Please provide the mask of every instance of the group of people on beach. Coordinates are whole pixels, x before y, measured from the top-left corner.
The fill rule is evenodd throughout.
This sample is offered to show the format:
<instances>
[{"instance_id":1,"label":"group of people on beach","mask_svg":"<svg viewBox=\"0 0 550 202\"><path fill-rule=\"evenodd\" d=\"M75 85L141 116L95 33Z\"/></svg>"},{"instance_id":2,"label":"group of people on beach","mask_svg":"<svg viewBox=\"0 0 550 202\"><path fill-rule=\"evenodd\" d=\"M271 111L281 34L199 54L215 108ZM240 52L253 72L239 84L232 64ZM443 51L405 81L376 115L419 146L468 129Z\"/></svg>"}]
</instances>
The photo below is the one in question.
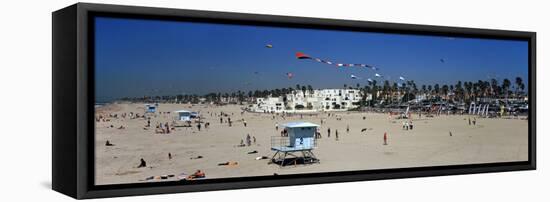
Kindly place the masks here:
<instances>
[{"instance_id":1,"label":"group of people on beach","mask_svg":"<svg viewBox=\"0 0 550 202\"><path fill-rule=\"evenodd\" d=\"M410 121L404 121L402 124L402 129L405 130L413 130L413 124L412 120L408 120Z\"/></svg>"},{"instance_id":2,"label":"group of people on beach","mask_svg":"<svg viewBox=\"0 0 550 202\"><path fill-rule=\"evenodd\" d=\"M242 138L239 145L237 146L240 147L251 146L252 144L256 144L256 137L254 136L250 136L250 134L247 134L246 139L245 137L246 143L245 145L245 142Z\"/></svg>"}]
</instances>

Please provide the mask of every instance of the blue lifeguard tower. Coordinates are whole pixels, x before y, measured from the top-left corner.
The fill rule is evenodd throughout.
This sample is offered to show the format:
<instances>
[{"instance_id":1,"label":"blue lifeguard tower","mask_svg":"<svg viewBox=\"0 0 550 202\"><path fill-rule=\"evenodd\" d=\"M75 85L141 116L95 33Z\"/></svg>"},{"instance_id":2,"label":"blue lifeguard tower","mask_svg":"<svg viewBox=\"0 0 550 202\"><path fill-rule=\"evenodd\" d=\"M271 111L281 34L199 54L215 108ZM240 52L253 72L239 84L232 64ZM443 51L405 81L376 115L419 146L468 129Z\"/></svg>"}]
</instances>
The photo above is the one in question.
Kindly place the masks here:
<instances>
[{"instance_id":1,"label":"blue lifeguard tower","mask_svg":"<svg viewBox=\"0 0 550 202\"><path fill-rule=\"evenodd\" d=\"M158 104L146 104L145 107L145 113L155 113L158 106Z\"/></svg>"},{"instance_id":2,"label":"blue lifeguard tower","mask_svg":"<svg viewBox=\"0 0 550 202\"><path fill-rule=\"evenodd\" d=\"M272 137L271 142L271 150L276 152L271 159L272 162L280 166L295 165L300 162L304 164L316 163L320 162L315 156L312 151L316 146L316 142L315 135L319 126L315 124L307 122L290 122L282 125L286 133L286 137ZM286 157L292 157L289 159Z\"/></svg>"}]
</instances>

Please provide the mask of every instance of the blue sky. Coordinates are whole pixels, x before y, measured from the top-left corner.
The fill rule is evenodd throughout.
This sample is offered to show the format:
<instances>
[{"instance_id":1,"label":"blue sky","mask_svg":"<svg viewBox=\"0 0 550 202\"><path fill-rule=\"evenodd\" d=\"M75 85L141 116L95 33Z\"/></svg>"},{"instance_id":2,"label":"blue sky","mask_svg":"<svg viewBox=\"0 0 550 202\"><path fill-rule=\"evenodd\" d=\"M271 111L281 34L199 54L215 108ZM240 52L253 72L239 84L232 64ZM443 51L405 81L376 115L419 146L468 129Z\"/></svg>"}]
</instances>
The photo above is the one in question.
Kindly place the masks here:
<instances>
[{"instance_id":1,"label":"blue sky","mask_svg":"<svg viewBox=\"0 0 550 202\"><path fill-rule=\"evenodd\" d=\"M346 84L353 86L359 83L363 86L367 84L366 78L375 79L374 73L382 74L386 78L378 79L379 83L383 80L397 81L400 75L409 80L414 80L419 87L423 84L455 84L458 80L471 81L508 78L513 82L518 75L527 83L528 61L528 44L524 41L497 40L358 32L218 24L97 17L95 21L95 54L96 100L110 100L123 97L134 97L148 95L203 94L213 92L224 92L258 90L288 87L298 84L311 85L315 88L339 88ZM311 56L341 63L363 63L373 65L381 69L375 72L364 68L339 68L309 60L299 60L295 58L295 52L303 52ZM286 77L286 72L291 72L295 75L291 80ZM363 79L350 80L351 73ZM272 44L274 48L266 48L265 44Z\"/></svg>"}]
</instances>

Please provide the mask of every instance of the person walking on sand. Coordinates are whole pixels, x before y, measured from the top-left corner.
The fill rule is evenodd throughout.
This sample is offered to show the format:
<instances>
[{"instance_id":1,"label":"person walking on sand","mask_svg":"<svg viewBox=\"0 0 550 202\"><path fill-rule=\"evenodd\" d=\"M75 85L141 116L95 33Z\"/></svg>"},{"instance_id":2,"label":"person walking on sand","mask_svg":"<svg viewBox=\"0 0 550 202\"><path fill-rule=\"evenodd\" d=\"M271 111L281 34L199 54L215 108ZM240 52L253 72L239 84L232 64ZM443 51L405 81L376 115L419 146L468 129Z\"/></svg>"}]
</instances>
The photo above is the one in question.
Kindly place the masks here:
<instances>
[{"instance_id":1,"label":"person walking on sand","mask_svg":"<svg viewBox=\"0 0 550 202\"><path fill-rule=\"evenodd\" d=\"M220 117L220 124L223 124L223 119L224 118Z\"/></svg>"},{"instance_id":2,"label":"person walking on sand","mask_svg":"<svg viewBox=\"0 0 550 202\"><path fill-rule=\"evenodd\" d=\"M476 124L476 118L474 116L473 123L474 127Z\"/></svg>"},{"instance_id":3,"label":"person walking on sand","mask_svg":"<svg viewBox=\"0 0 550 202\"><path fill-rule=\"evenodd\" d=\"M247 146L251 146L251 137L248 133L246 137Z\"/></svg>"},{"instance_id":4,"label":"person walking on sand","mask_svg":"<svg viewBox=\"0 0 550 202\"><path fill-rule=\"evenodd\" d=\"M275 127L276 131L278 131L279 126L278 122L276 122Z\"/></svg>"},{"instance_id":5,"label":"person walking on sand","mask_svg":"<svg viewBox=\"0 0 550 202\"><path fill-rule=\"evenodd\" d=\"M327 130L328 134L327 137L330 138L331 131L329 127Z\"/></svg>"},{"instance_id":6,"label":"person walking on sand","mask_svg":"<svg viewBox=\"0 0 550 202\"><path fill-rule=\"evenodd\" d=\"M339 139L339 137L338 130L335 130L335 140L338 141Z\"/></svg>"},{"instance_id":7,"label":"person walking on sand","mask_svg":"<svg viewBox=\"0 0 550 202\"><path fill-rule=\"evenodd\" d=\"M247 123L246 120L243 120L244 127L247 127Z\"/></svg>"},{"instance_id":8,"label":"person walking on sand","mask_svg":"<svg viewBox=\"0 0 550 202\"><path fill-rule=\"evenodd\" d=\"M350 134L349 133L350 129L349 128L349 123L346 128L346 133Z\"/></svg>"},{"instance_id":9,"label":"person walking on sand","mask_svg":"<svg viewBox=\"0 0 550 202\"><path fill-rule=\"evenodd\" d=\"M200 121L197 125L197 128L199 132L201 129L201 124Z\"/></svg>"},{"instance_id":10,"label":"person walking on sand","mask_svg":"<svg viewBox=\"0 0 550 202\"><path fill-rule=\"evenodd\" d=\"M171 160L172 158L172 154L170 153L168 153L168 159Z\"/></svg>"},{"instance_id":11,"label":"person walking on sand","mask_svg":"<svg viewBox=\"0 0 550 202\"><path fill-rule=\"evenodd\" d=\"M387 135L387 133L385 132L383 137L384 145L388 145L387 142L387 138L388 140Z\"/></svg>"}]
</instances>

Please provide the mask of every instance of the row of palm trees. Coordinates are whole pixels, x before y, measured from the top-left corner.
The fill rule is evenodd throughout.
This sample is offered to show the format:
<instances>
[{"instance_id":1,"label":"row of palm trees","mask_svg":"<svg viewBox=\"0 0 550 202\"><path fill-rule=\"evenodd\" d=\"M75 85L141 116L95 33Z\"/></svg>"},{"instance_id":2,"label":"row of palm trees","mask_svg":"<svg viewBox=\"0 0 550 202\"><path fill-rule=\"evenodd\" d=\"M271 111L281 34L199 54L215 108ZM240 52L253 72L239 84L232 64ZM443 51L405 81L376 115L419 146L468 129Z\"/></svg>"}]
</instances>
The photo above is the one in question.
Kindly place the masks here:
<instances>
[{"instance_id":1,"label":"row of palm trees","mask_svg":"<svg viewBox=\"0 0 550 202\"><path fill-rule=\"evenodd\" d=\"M344 88L357 89L361 92L363 99L361 106L372 106L376 103L383 101L383 103L397 103L406 102L414 98L418 95L422 95L429 99L440 99L449 101L470 102L479 98L518 98L525 95L525 85L521 77L516 77L514 84L508 79L503 79L500 85L497 79L492 79L484 81L470 82L457 81L456 84L442 84L424 85L418 86L413 79L400 84L386 80L381 83L375 80L362 86L358 82L354 87L344 84ZM297 85L292 87L272 89L268 90L240 91L229 93L209 93L201 96L194 94L190 95L186 94L159 96L146 96L135 98L122 98L122 100L148 102L187 102L196 103L203 102L226 103L242 103L245 101L252 102L255 98L266 97L283 97L284 100L287 95L301 91L304 95L308 93L313 93L314 89L312 85ZM368 99L370 94L372 99Z\"/></svg>"},{"instance_id":2,"label":"row of palm trees","mask_svg":"<svg viewBox=\"0 0 550 202\"><path fill-rule=\"evenodd\" d=\"M455 84L445 84L423 85L419 88L413 79L405 82L400 85L397 83L393 83L387 80L380 85L375 80L361 89L363 95L372 94L372 102L384 101L384 103L405 102L415 98L418 95L424 95L427 99L431 99L435 98L450 101L464 102L467 103L477 100L479 98L519 98L526 95L525 90L525 85L521 77L516 77L514 84L508 79L503 79L501 84L495 79L485 80L487 81L479 80L476 82L467 82L459 81ZM357 84L357 88L361 85Z\"/></svg>"}]
</instances>

